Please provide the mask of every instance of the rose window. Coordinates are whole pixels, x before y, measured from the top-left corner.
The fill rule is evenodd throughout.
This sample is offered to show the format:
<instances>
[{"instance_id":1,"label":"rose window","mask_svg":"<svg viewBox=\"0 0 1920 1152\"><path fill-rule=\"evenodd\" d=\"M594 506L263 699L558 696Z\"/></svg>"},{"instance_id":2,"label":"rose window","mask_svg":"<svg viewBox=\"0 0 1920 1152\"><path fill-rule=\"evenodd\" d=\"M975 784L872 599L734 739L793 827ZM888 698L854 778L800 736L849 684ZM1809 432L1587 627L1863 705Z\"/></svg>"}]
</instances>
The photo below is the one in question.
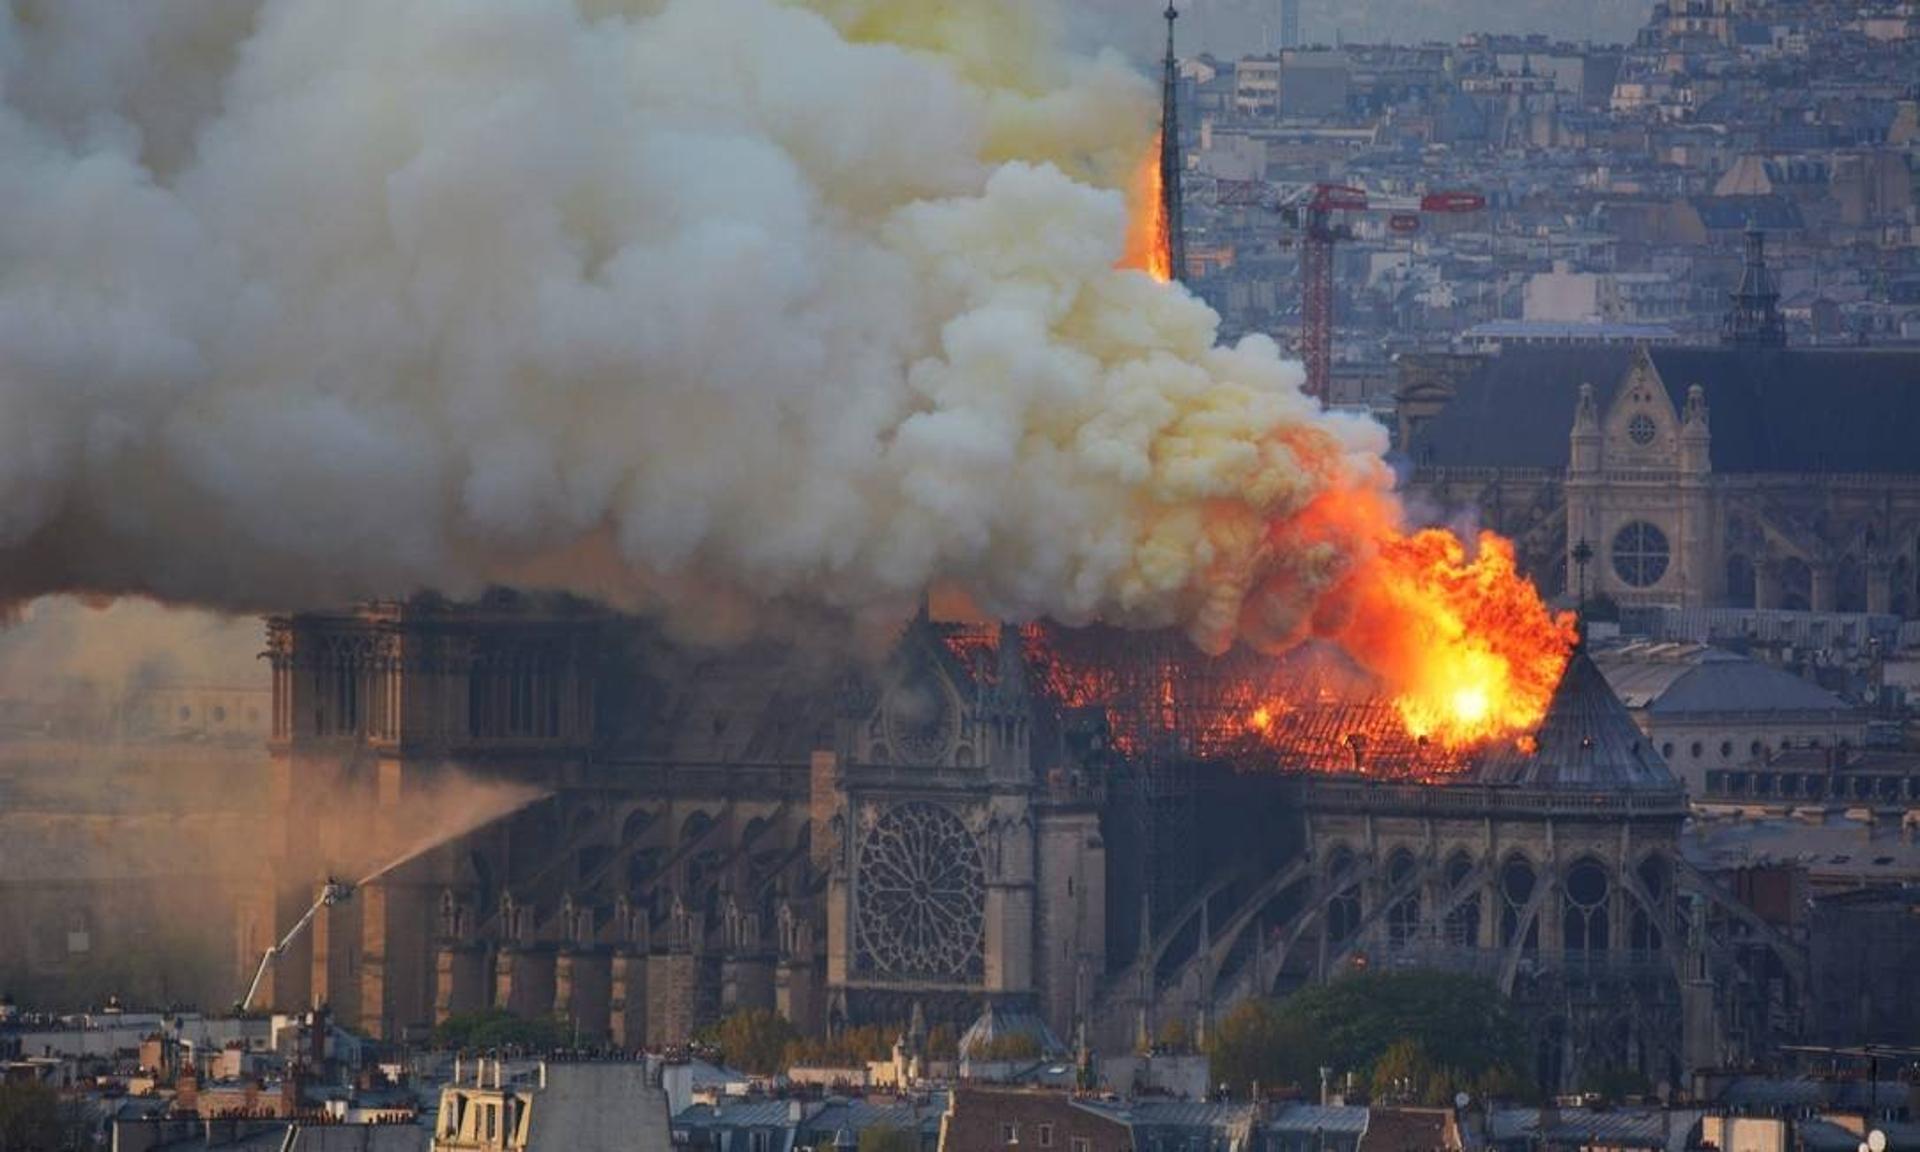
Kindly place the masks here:
<instances>
[{"instance_id":1,"label":"rose window","mask_svg":"<svg viewBox=\"0 0 1920 1152\"><path fill-rule=\"evenodd\" d=\"M856 939L859 965L863 971L896 978L955 981L976 979L981 973L984 924L984 867L981 852L972 834L953 811L927 802L910 802L888 808L865 834L858 851Z\"/></svg>"}]
</instances>

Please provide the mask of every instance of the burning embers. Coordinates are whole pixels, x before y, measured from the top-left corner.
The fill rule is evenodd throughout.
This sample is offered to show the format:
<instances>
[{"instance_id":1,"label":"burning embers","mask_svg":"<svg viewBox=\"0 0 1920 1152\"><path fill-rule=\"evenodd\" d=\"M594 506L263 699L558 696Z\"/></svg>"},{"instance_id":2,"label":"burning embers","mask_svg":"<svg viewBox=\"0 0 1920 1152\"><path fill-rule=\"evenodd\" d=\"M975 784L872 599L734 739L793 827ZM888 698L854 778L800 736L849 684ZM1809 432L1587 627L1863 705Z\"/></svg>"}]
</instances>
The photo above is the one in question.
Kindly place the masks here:
<instances>
[{"instance_id":1,"label":"burning embers","mask_svg":"<svg viewBox=\"0 0 1920 1152\"><path fill-rule=\"evenodd\" d=\"M1496 740L1446 739L1436 732L1417 731L1408 718L1409 704L1388 694L1380 681L1328 643L1305 644L1281 655L1264 655L1242 647L1218 657L1202 653L1177 631L1133 632L1107 627L1067 628L1047 623L1027 626L1021 633L1027 669L1040 694L1061 709L1097 708L1105 712L1113 745L1128 756L1144 759L1186 758L1230 762L1239 770L1349 774L1408 781L1439 781L1469 770L1476 753ZM946 633L948 646L968 667L991 669L995 631L957 628ZM1523 732L1504 738L1527 740Z\"/></svg>"}]
</instances>

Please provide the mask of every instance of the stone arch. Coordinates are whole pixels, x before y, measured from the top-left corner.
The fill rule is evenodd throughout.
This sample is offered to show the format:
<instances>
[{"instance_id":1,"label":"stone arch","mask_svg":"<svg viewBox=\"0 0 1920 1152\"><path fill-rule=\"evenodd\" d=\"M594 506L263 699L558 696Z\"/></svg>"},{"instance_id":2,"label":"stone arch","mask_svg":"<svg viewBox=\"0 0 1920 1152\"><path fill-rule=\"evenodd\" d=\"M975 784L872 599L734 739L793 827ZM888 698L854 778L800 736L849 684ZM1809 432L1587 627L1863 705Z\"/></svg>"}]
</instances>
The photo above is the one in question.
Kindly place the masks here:
<instances>
[{"instance_id":1,"label":"stone arch","mask_svg":"<svg viewBox=\"0 0 1920 1152\"><path fill-rule=\"evenodd\" d=\"M1836 565L1834 577L1834 609L1843 612L1863 612L1867 610L1867 571L1857 556L1850 554L1842 557Z\"/></svg>"},{"instance_id":2,"label":"stone arch","mask_svg":"<svg viewBox=\"0 0 1920 1152\"><path fill-rule=\"evenodd\" d=\"M1734 608L1754 608L1757 601L1757 574L1752 560L1742 553L1734 552L1727 555L1726 570L1725 604Z\"/></svg>"},{"instance_id":3,"label":"stone arch","mask_svg":"<svg viewBox=\"0 0 1920 1152\"><path fill-rule=\"evenodd\" d=\"M1662 854L1654 852L1643 856L1635 867L1632 878L1638 886L1629 920L1628 948L1638 952L1661 952L1665 947L1665 937L1673 888L1673 868Z\"/></svg>"},{"instance_id":4,"label":"stone arch","mask_svg":"<svg viewBox=\"0 0 1920 1152\"><path fill-rule=\"evenodd\" d=\"M1528 854L1516 849L1503 858L1496 879L1496 887L1499 897L1499 940L1502 948L1516 948L1522 951L1534 951L1538 949L1537 897L1544 880Z\"/></svg>"},{"instance_id":5,"label":"stone arch","mask_svg":"<svg viewBox=\"0 0 1920 1152\"><path fill-rule=\"evenodd\" d=\"M624 844L631 844L642 838L657 821L659 814L657 809L644 806L635 806L624 813L620 822L620 841Z\"/></svg>"},{"instance_id":6,"label":"stone arch","mask_svg":"<svg viewBox=\"0 0 1920 1152\"><path fill-rule=\"evenodd\" d=\"M1478 947L1482 912L1479 886L1475 882L1477 869L1472 855L1464 848L1458 848L1449 855L1443 868L1443 879L1453 905L1446 910L1442 923L1442 930L1446 943L1452 947ZM1463 892L1463 885L1471 890Z\"/></svg>"},{"instance_id":7,"label":"stone arch","mask_svg":"<svg viewBox=\"0 0 1920 1152\"><path fill-rule=\"evenodd\" d=\"M576 850L575 857L575 872L574 881L576 885L585 884L597 878L611 859L614 853L613 847L603 843L594 842L583 845Z\"/></svg>"},{"instance_id":8,"label":"stone arch","mask_svg":"<svg viewBox=\"0 0 1920 1152\"><path fill-rule=\"evenodd\" d=\"M1410 889L1397 897L1387 910L1387 927L1389 943L1396 948L1410 944L1417 935L1421 917L1422 903L1419 885L1411 882L1419 867L1415 853L1404 845L1392 850L1387 859L1385 874L1388 893L1397 893L1404 887Z\"/></svg>"},{"instance_id":9,"label":"stone arch","mask_svg":"<svg viewBox=\"0 0 1920 1152\"><path fill-rule=\"evenodd\" d=\"M1611 907L1613 889L1608 868L1595 856L1585 855L1573 861L1566 869L1562 883L1562 948L1568 953L1595 953L1607 951L1610 945Z\"/></svg>"},{"instance_id":10,"label":"stone arch","mask_svg":"<svg viewBox=\"0 0 1920 1152\"><path fill-rule=\"evenodd\" d=\"M1364 912L1359 890L1352 882L1360 871L1358 855L1344 844L1338 844L1329 851L1324 875L1328 889L1325 918L1328 939L1335 943L1345 943L1360 927Z\"/></svg>"},{"instance_id":11,"label":"stone arch","mask_svg":"<svg viewBox=\"0 0 1920 1152\"><path fill-rule=\"evenodd\" d=\"M1812 569L1806 562L1797 556L1788 556L1777 563L1774 578L1778 586L1777 606L1783 609L1805 611L1812 607Z\"/></svg>"}]
</instances>

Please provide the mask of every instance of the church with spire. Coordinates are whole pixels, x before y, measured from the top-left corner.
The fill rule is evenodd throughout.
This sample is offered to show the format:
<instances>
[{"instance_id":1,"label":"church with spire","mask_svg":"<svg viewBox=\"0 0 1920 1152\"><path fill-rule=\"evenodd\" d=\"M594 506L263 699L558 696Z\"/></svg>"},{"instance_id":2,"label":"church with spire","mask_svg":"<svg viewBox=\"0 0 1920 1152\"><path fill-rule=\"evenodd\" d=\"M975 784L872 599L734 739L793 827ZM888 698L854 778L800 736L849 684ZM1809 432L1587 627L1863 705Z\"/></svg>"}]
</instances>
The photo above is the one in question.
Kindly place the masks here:
<instances>
[{"instance_id":1,"label":"church with spire","mask_svg":"<svg viewBox=\"0 0 1920 1152\"><path fill-rule=\"evenodd\" d=\"M1515 540L1524 567L1551 593L1573 595L1584 569L1588 593L1618 605L1702 609L1793 610L1920 618L1920 459L1908 430L1920 425L1920 354L1911 349L1790 347L1761 232L1747 233L1745 265L1715 345L1514 347L1487 352L1409 355L1399 363L1396 433L1414 491L1442 507L1478 507L1482 522Z\"/></svg>"}]
</instances>

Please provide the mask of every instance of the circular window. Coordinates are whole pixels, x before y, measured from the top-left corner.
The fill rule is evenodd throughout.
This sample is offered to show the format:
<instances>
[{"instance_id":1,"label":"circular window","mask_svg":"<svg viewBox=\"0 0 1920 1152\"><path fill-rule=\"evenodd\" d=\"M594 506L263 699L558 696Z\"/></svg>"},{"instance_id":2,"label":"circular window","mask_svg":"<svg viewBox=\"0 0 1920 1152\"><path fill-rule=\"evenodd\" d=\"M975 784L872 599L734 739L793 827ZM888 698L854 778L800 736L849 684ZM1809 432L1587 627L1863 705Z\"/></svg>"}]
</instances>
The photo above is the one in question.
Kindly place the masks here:
<instances>
[{"instance_id":1,"label":"circular window","mask_svg":"<svg viewBox=\"0 0 1920 1152\"><path fill-rule=\"evenodd\" d=\"M1657 434L1657 426L1651 417L1644 413L1634 414L1627 426L1628 434L1633 443L1643 447L1653 444Z\"/></svg>"},{"instance_id":2,"label":"circular window","mask_svg":"<svg viewBox=\"0 0 1920 1152\"><path fill-rule=\"evenodd\" d=\"M1692 758L1697 759L1701 757L1705 748L1701 742L1696 741L1691 744L1690 751Z\"/></svg>"},{"instance_id":3,"label":"circular window","mask_svg":"<svg viewBox=\"0 0 1920 1152\"><path fill-rule=\"evenodd\" d=\"M1670 759L1674 753L1674 745L1671 741L1662 743L1661 751L1662 757Z\"/></svg>"},{"instance_id":4,"label":"circular window","mask_svg":"<svg viewBox=\"0 0 1920 1152\"><path fill-rule=\"evenodd\" d=\"M1723 741L1720 746L1720 755L1724 758L1731 757L1733 750L1733 745L1731 741Z\"/></svg>"},{"instance_id":5,"label":"circular window","mask_svg":"<svg viewBox=\"0 0 1920 1152\"><path fill-rule=\"evenodd\" d=\"M1637 588L1651 587L1661 579L1669 565L1670 549L1666 535L1652 523L1636 521L1628 524L1615 535L1612 547L1612 561L1615 572L1627 585Z\"/></svg>"},{"instance_id":6,"label":"circular window","mask_svg":"<svg viewBox=\"0 0 1920 1152\"><path fill-rule=\"evenodd\" d=\"M985 863L980 849L961 818L951 810L928 802L912 801L889 808L871 824L860 847L856 878L858 900L854 931L858 963L863 970L901 978L950 981L977 977L984 953Z\"/></svg>"}]
</instances>

